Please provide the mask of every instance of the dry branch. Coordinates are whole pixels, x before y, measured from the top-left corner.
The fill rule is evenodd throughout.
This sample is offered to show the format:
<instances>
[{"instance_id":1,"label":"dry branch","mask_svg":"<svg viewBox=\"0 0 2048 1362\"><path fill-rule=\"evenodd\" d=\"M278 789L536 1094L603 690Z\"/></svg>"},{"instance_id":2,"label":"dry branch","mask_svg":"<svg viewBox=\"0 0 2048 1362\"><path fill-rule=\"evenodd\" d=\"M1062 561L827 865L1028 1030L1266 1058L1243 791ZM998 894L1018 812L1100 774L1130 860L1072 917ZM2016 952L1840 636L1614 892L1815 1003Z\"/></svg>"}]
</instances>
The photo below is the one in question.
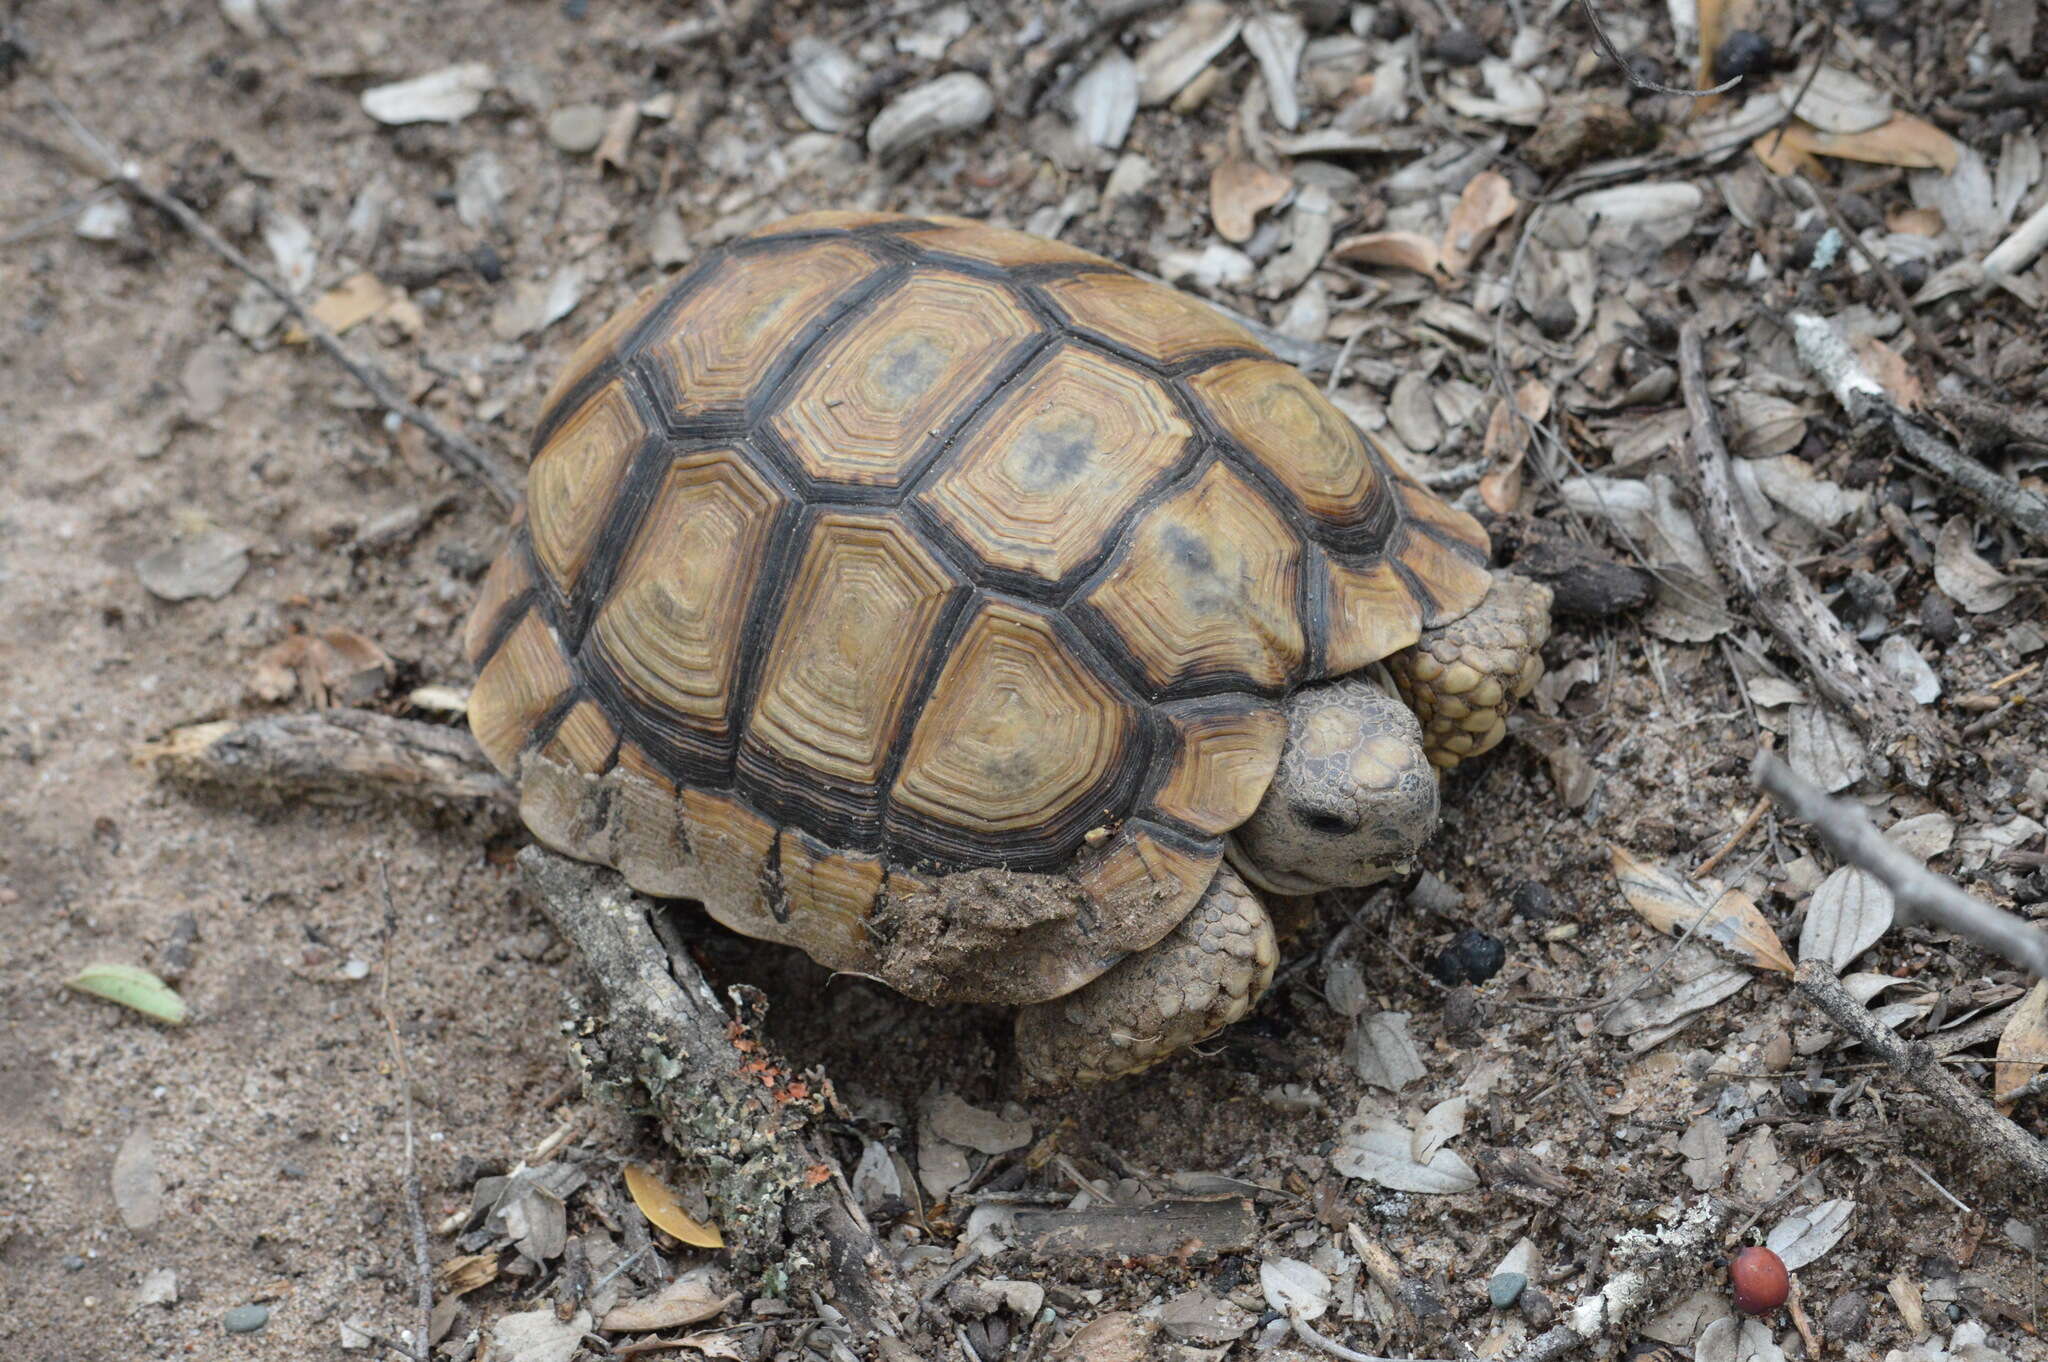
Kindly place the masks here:
<instances>
[{"instance_id":1,"label":"dry branch","mask_svg":"<svg viewBox=\"0 0 2048 1362\"><path fill-rule=\"evenodd\" d=\"M2048 545L2048 500L1981 465L1914 421L1891 402L1881 386L1862 369L1843 337L1826 318L1799 312L1790 316L1796 347L1803 361L1819 376L1852 420L1880 419L1889 426L1908 459L1963 490L1989 510L2035 540Z\"/></svg>"},{"instance_id":2,"label":"dry branch","mask_svg":"<svg viewBox=\"0 0 2048 1362\"><path fill-rule=\"evenodd\" d=\"M179 784L255 797L260 803L365 803L392 796L429 803L485 806L510 818L516 802L511 786L491 765L466 729L395 718L366 710L336 709L309 713L203 723L182 727L134 749L134 761Z\"/></svg>"},{"instance_id":3,"label":"dry branch","mask_svg":"<svg viewBox=\"0 0 2048 1362\"><path fill-rule=\"evenodd\" d=\"M650 901L630 891L616 874L530 846L518 858L528 887L555 926L576 948L598 984L600 1013L577 1027L577 1055L592 1093L638 1109L652 1103L672 1147L698 1171L737 1268L776 1270L794 1291L824 1290L864 1337L896 1336L915 1310L866 1221L846 1197L847 1184L815 1122L831 1105L823 1080L799 1076L774 1057L744 1022L729 1015L687 956L666 952L649 922Z\"/></svg>"},{"instance_id":4,"label":"dry branch","mask_svg":"<svg viewBox=\"0 0 2048 1362\"><path fill-rule=\"evenodd\" d=\"M1936 1060L1933 1049L1924 1043L1906 1041L1850 996L1825 962L1810 959L1799 967L1796 986L1816 1003L1843 1035L1853 1039L1883 1059L1929 1098L1965 1147L1982 1157L2007 1166L2031 1182L2036 1194L2048 1187L2048 1148L2003 1116L1981 1095L1968 1087Z\"/></svg>"},{"instance_id":5,"label":"dry branch","mask_svg":"<svg viewBox=\"0 0 2048 1362\"><path fill-rule=\"evenodd\" d=\"M1686 446L1686 463L1700 501L1703 535L1718 566L1735 582L1780 643L1797 657L1816 690L1843 712L1878 751L1894 761L1911 784L1925 789L1953 760L1953 745L1941 727L1919 709L1891 675L1879 667L1833 615L1812 583L1758 538L1737 493L1731 462L1708 391L1698 322L1689 322L1680 330L1679 373L1693 433Z\"/></svg>"},{"instance_id":6,"label":"dry branch","mask_svg":"<svg viewBox=\"0 0 2048 1362\"><path fill-rule=\"evenodd\" d=\"M2048 977L2048 936L2016 916L1972 896L1949 879L1933 872L1882 835L1858 807L1827 795L1768 752L1759 752L1752 765L1752 780L1780 802L1788 812L1811 823L1829 849L1841 860L1870 872L1889 889L1898 908L1969 939L2040 977Z\"/></svg>"},{"instance_id":7,"label":"dry branch","mask_svg":"<svg viewBox=\"0 0 2048 1362\"><path fill-rule=\"evenodd\" d=\"M1564 1321L1531 1341L1514 1362L1551 1362L1587 1342L1604 1337L1623 1338L1633 1331L1634 1325L1666 1300L1681 1284L1688 1283L1720 1248L1721 1236L1733 1218L1733 1207L1710 1196L1695 1201L1679 1221L1653 1234L1635 1229L1624 1233L1615 1241L1609 1258L1618 1268L1598 1292L1581 1298L1565 1315Z\"/></svg>"}]
</instances>

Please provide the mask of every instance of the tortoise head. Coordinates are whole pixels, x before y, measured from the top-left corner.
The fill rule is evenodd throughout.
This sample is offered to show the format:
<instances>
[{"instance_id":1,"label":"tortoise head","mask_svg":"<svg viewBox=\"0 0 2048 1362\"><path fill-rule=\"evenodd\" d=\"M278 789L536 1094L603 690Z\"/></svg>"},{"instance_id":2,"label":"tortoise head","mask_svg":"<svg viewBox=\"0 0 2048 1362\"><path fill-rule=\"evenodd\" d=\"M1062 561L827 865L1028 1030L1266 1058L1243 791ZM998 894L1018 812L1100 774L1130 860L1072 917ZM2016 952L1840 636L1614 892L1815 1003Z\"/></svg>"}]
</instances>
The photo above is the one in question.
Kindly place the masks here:
<instances>
[{"instance_id":1,"label":"tortoise head","mask_svg":"<svg viewBox=\"0 0 2048 1362\"><path fill-rule=\"evenodd\" d=\"M1249 820L1234 832L1230 857L1241 873L1259 886L1278 893L1305 894L1338 887L1370 885L1399 872L1436 829L1439 810L1438 775L1424 754L1422 729L1409 706L1361 673L1297 691L1287 705L1288 735L1281 760L1265 796Z\"/></svg>"}]
</instances>

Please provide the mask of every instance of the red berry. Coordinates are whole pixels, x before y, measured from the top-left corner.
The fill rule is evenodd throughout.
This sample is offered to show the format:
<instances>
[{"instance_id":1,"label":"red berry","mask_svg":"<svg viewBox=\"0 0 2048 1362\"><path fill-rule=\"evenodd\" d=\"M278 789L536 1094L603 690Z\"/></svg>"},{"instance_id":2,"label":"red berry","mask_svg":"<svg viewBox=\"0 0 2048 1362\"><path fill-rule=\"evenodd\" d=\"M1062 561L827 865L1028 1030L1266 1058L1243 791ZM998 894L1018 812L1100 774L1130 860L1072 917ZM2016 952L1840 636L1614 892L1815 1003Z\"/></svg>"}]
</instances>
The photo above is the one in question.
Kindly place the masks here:
<instances>
[{"instance_id":1,"label":"red berry","mask_svg":"<svg viewBox=\"0 0 2048 1362\"><path fill-rule=\"evenodd\" d=\"M1781 1258L1768 1248L1748 1247L1736 1254L1730 1265L1735 1307L1748 1315L1762 1315L1778 1309L1785 1303L1789 1290L1788 1272Z\"/></svg>"}]
</instances>

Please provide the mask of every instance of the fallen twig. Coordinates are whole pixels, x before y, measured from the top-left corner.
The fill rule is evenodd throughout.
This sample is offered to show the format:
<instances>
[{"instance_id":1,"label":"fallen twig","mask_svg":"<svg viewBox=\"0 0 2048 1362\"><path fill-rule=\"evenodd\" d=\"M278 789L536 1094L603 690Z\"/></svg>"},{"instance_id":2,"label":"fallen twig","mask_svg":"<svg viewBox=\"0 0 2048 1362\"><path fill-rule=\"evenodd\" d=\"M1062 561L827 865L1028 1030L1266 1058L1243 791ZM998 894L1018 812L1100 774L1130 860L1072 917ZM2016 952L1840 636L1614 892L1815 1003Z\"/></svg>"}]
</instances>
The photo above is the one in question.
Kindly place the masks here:
<instances>
[{"instance_id":1,"label":"fallen twig","mask_svg":"<svg viewBox=\"0 0 2048 1362\"><path fill-rule=\"evenodd\" d=\"M102 174L122 191L165 214L240 273L251 279L284 306L305 333L375 397L380 406L429 435L439 457L456 471L478 483L506 509L517 504L521 478L497 456L448 427L437 418L407 399L388 375L354 353L293 294L222 237L193 208L175 196L144 183L140 165L117 157L105 140L89 129L63 104L51 96L50 104ZM10 135L21 144L47 151L49 145L31 135L10 130Z\"/></svg>"},{"instance_id":2,"label":"fallen twig","mask_svg":"<svg viewBox=\"0 0 2048 1362\"><path fill-rule=\"evenodd\" d=\"M2048 543L2048 501L1959 452L1898 409L1875 380L1864 372L1841 334L1824 318L1808 313L1793 313L1790 320L1799 357L1819 376L1852 420L1878 419L1887 422L1907 456L1930 472L1963 489L1992 512L2039 542Z\"/></svg>"},{"instance_id":3,"label":"fallen twig","mask_svg":"<svg viewBox=\"0 0 2048 1362\"><path fill-rule=\"evenodd\" d=\"M490 764L466 730L354 709L333 710L187 725L133 749L133 760L178 783L251 795L266 803L357 803L396 796L429 803L468 804L491 808L510 818L516 802L511 786Z\"/></svg>"},{"instance_id":4,"label":"fallen twig","mask_svg":"<svg viewBox=\"0 0 2048 1362\"><path fill-rule=\"evenodd\" d=\"M591 1092L642 1108L651 1102L674 1149L700 1171L730 1253L741 1267L776 1267L797 1286L831 1286L838 1307L865 1337L898 1336L917 1304L895 1277L873 1232L845 1198L834 1155L813 1124L830 1102L819 1081L792 1073L769 1052L745 1021L731 1017L687 956L667 953L649 924L650 901L630 891L615 873L529 846L518 858L528 887L555 926L575 947L598 984L602 1013L577 1026L577 1052Z\"/></svg>"},{"instance_id":5,"label":"fallen twig","mask_svg":"<svg viewBox=\"0 0 2048 1362\"><path fill-rule=\"evenodd\" d=\"M2048 1187L2048 1147L2033 1139L1935 1060L1931 1047L1921 1043L1909 1043L1850 996L1825 961L1809 960L1800 965L1796 978L1797 988L1815 1002L1840 1032L1881 1057L1930 1099L1969 1149L2023 1174L2037 1189Z\"/></svg>"},{"instance_id":6,"label":"fallen twig","mask_svg":"<svg viewBox=\"0 0 2048 1362\"><path fill-rule=\"evenodd\" d=\"M1680 331L1678 368L1692 430L1685 448L1687 467L1699 495L1703 535L1718 566L1739 586L1775 637L1799 659L1814 688L1846 715L1882 753L1898 763L1910 783L1924 789L1951 762L1953 744L1937 723L1924 714L1888 672L1877 666L1824 603L1817 589L1795 568L1757 538L1737 493L1731 461L1708 390L1698 322L1688 322Z\"/></svg>"},{"instance_id":7,"label":"fallen twig","mask_svg":"<svg viewBox=\"0 0 2048 1362\"><path fill-rule=\"evenodd\" d=\"M409 1228L411 1233L417 1304L419 1316L411 1347L412 1362L428 1362L432 1311L432 1268L422 1206L423 1196L416 1148L411 1072L390 1005L391 954L399 918L390 891L387 868L380 859L378 869L385 909L379 1003L394 1066L394 1075L400 1088L404 1143L403 1175Z\"/></svg>"},{"instance_id":8,"label":"fallen twig","mask_svg":"<svg viewBox=\"0 0 2048 1362\"><path fill-rule=\"evenodd\" d=\"M1722 1232L1733 1216L1733 1207L1710 1196L1695 1201L1678 1222L1654 1233L1630 1229L1615 1240L1609 1258L1620 1267L1597 1292L1584 1297L1565 1314L1564 1321L1531 1341L1513 1362L1551 1362L1585 1343L1601 1337L1625 1338L1637 1322L1692 1276L1719 1250Z\"/></svg>"},{"instance_id":9,"label":"fallen twig","mask_svg":"<svg viewBox=\"0 0 2048 1362\"><path fill-rule=\"evenodd\" d=\"M1758 752L1750 776L1793 815L1809 822L1838 859L1868 871L1888 887L1897 908L1959 934L2039 977L2048 977L2048 935L2017 917L1972 896L1950 880L1933 872L1882 835L1858 807L1827 795L1769 752Z\"/></svg>"}]
</instances>

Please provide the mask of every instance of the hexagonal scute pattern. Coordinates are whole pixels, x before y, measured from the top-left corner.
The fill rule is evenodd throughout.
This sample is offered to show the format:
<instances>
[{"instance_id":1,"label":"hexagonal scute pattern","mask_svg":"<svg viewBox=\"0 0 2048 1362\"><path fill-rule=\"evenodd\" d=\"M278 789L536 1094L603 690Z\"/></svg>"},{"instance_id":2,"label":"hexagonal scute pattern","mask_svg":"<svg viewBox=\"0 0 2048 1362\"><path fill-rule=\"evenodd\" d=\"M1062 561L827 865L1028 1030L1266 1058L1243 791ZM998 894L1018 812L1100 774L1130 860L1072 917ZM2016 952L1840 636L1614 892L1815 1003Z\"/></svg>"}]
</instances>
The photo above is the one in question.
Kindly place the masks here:
<instances>
[{"instance_id":1,"label":"hexagonal scute pattern","mask_svg":"<svg viewBox=\"0 0 2048 1362\"><path fill-rule=\"evenodd\" d=\"M1092 350L1069 345L1009 392L957 443L945 467L919 499L989 564L1049 581L1059 581L1098 552L1119 527L1141 492L1179 461L1194 433L1161 382Z\"/></svg>"},{"instance_id":2,"label":"hexagonal scute pattern","mask_svg":"<svg viewBox=\"0 0 2048 1362\"><path fill-rule=\"evenodd\" d=\"M1218 461L1194 483L1142 514L1123 558L1085 599L1111 624L1150 682L1163 691L1208 678L1237 676L1264 690L1282 687L1295 675L1304 657L1305 639L1296 608L1303 546L1294 531L1243 476Z\"/></svg>"},{"instance_id":3,"label":"hexagonal scute pattern","mask_svg":"<svg viewBox=\"0 0 2048 1362\"><path fill-rule=\"evenodd\" d=\"M1264 351L1255 336L1211 307L1183 293L1122 271L1078 274L1046 282L1044 288L1072 324L1162 363L1173 364L1209 350L1236 348Z\"/></svg>"},{"instance_id":4,"label":"hexagonal scute pattern","mask_svg":"<svg viewBox=\"0 0 2048 1362\"><path fill-rule=\"evenodd\" d=\"M1204 834L1221 835L1248 820L1270 784L1287 736L1286 716L1279 705L1235 693L1176 703L1161 709L1178 743L1153 799L1155 809Z\"/></svg>"},{"instance_id":5,"label":"hexagonal scute pattern","mask_svg":"<svg viewBox=\"0 0 2048 1362\"><path fill-rule=\"evenodd\" d=\"M512 629L483 670L471 694L467 717L479 746L502 773L514 775L518 755L533 738L535 726L566 696L573 681L558 641L538 609L530 609L516 627Z\"/></svg>"},{"instance_id":6,"label":"hexagonal scute pattern","mask_svg":"<svg viewBox=\"0 0 2048 1362\"><path fill-rule=\"evenodd\" d=\"M529 524L536 560L565 595L573 586L587 562L625 472L647 433L621 383L615 381L593 396L557 430L532 463L528 477Z\"/></svg>"},{"instance_id":7,"label":"hexagonal scute pattern","mask_svg":"<svg viewBox=\"0 0 2048 1362\"><path fill-rule=\"evenodd\" d=\"M669 292L669 282L663 281L649 286L592 332L582 341L551 385L542 402L543 425L549 420L556 404L613 356L620 343L633 328L648 316Z\"/></svg>"},{"instance_id":8,"label":"hexagonal scute pattern","mask_svg":"<svg viewBox=\"0 0 2048 1362\"><path fill-rule=\"evenodd\" d=\"M745 746L762 748L787 764L862 787L877 781L926 653L925 646L955 585L950 573L893 518L832 512L818 518L787 591L747 728Z\"/></svg>"},{"instance_id":9,"label":"hexagonal scute pattern","mask_svg":"<svg viewBox=\"0 0 2048 1362\"><path fill-rule=\"evenodd\" d=\"M891 794L894 806L972 835L1028 833L1052 828L1099 792L1126 760L1137 720L1109 687L1065 647L1050 620L1011 601L985 599L946 662L924 707Z\"/></svg>"},{"instance_id":10,"label":"hexagonal scute pattern","mask_svg":"<svg viewBox=\"0 0 2048 1362\"><path fill-rule=\"evenodd\" d=\"M717 410L737 411L759 389L764 373L789 354L814 324L848 304L850 291L880 268L878 261L849 240L820 240L785 249L765 249L725 258L689 296L646 352L678 420Z\"/></svg>"},{"instance_id":11,"label":"hexagonal scute pattern","mask_svg":"<svg viewBox=\"0 0 2048 1362\"><path fill-rule=\"evenodd\" d=\"M734 667L744 614L761 569L770 530L784 499L733 449L687 454L674 461L635 535L610 596L593 625L591 638L653 725L685 746L720 748L729 739Z\"/></svg>"},{"instance_id":12,"label":"hexagonal scute pattern","mask_svg":"<svg viewBox=\"0 0 2048 1362\"><path fill-rule=\"evenodd\" d=\"M1292 494L1307 513L1336 529L1353 529L1388 515L1389 488L1369 457L1356 429L1299 370L1276 360L1247 358L1229 361L1191 376L1186 383L1223 431L1245 449Z\"/></svg>"},{"instance_id":13,"label":"hexagonal scute pattern","mask_svg":"<svg viewBox=\"0 0 2048 1362\"><path fill-rule=\"evenodd\" d=\"M1334 676L1358 670L1418 641L1423 623L1423 607L1398 572L1385 559L1358 566L1332 555L1327 564L1327 627L1325 671Z\"/></svg>"},{"instance_id":14,"label":"hexagonal scute pattern","mask_svg":"<svg viewBox=\"0 0 2048 1362\"><path fill-rule=\"evenodd\" d=\"M925 220L938 225L932 230L921 230L906 238L924 251L948 254L987 264L1011 269L1034 265L1109 265L1105 258L1072 245L1023 232L996 227L971 219L934 215Z\"/></svg>"},{"instance_id":15,"label":"hexagonal scute pattern","mask_svg":"<svg viewBox=\"0 0 2048 1362\"><path fill-rule=\"evenodd\" d=\"M806 362L771 424L814 479L845 483L895 486L915 460L945 429L973 409L992 379L1039 330L1038 324L1002 285L964 275L931 270L913 276L867 311L841 326Z\"/></svg>"}]
</instances>

